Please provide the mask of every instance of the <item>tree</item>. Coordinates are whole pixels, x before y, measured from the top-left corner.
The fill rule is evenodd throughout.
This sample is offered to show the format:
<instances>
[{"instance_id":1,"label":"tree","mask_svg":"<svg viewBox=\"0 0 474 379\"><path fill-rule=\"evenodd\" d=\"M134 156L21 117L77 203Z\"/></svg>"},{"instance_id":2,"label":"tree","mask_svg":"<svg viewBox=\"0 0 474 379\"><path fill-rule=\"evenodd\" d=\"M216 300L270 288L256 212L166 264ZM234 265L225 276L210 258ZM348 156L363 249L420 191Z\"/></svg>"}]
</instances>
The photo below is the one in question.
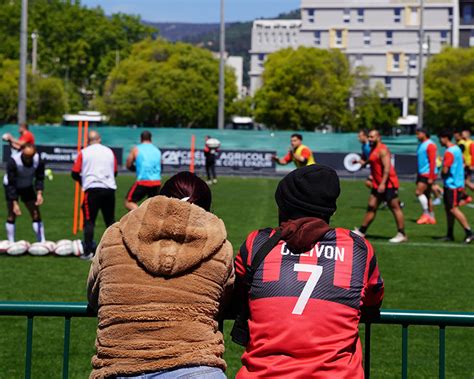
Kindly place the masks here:
<instances>
[{"instance_id":1,"label":"tree","mask_svg":"<svg viewBox=\"0 0 474 379\"><path fill-rule=\"evenodd\" d=\"M185 127L215 127L217 118L219 64L217 60L209 51L186 44L181 43L173 44L160 39L155 41L146 40L136 44L133 48L130 57L120 63L118 67L113 70L107 81L103 97L97 104L107 114L111 117L111 122L118 125L135 124L154 126L166 126L177 125ZM237 94L234 72L227 68L225 77L226 83L226 104L228 108Z\"/></svg>"},{"instance_id":2,"label":"tree","mask_svg":"<svg viewBox=\"0 0 474 379\"><path fill-rule=\"evenodd\" d=\"M253 117L254 112L253 107L253 99L250 95L240 99L237 99L233 102L232 103L229 108L229 113L232 115L236 116Z\"/></svg>"},{"instance_id":3,"label":"tree","mask_svg":"<svg viewBox=\"0 0 474 379\"><path fill-rule=\"evenodd\" d=\"M49 77L34 76L28 71L28 117L30 121L42 123L53 123L60 122L62 116L67 110L67 95L61 80L57 78ZM16 122L17 116L18 92L19 68L19 62L16 60L5 60L0 58L0 122Z\"/></svg>"},{"instance_id":4,"label":"tree","mask_svg":"<svg viewBox=\"0 0 474 379\"><path fill-rule=\"evenodd\" d=\"M346 57L339 50L322 50L313 48L301 47L296 50L290 48L281 50L270 55L265 65L265 70L263 76L263 86L257 93L255 97L255 114L256 120L276 129L312 130L330 125L337 127L347 125L350 118L348 106L348 101L353 80L349 68L349 64Z\"/></svg>"},{"instance_id":5,"label":"tree","mask_svg":"<svg viewBox=\"0 0 474 379\"><path fill-rule=\"evenodd\" d=\"M442 52L431 59L427 66L425 76L425 122L427 127L435 131L439 131L446 128L474 127L474 48L467 49L445 48Z\"/></svg>"},{"instance_id":6,"label":"tree","mask_svg":"<svg viewBox=\"0 0 474 379\"><path fill-rule=\"evenodd\" d=\"M387 92L383 84L379 82L372 88L369 83L369 71L367 67L361 66L356 68L353 74L354 80L354 85L352 91L354 102L353 117L351 118L350 129L354 131L362 129L371 129L375 128L387 132L395 125L396 121L400 114L399 110L392 104L387 102ZM349 124L347 129L349 131Z\"/></svg>"}]
</instances>

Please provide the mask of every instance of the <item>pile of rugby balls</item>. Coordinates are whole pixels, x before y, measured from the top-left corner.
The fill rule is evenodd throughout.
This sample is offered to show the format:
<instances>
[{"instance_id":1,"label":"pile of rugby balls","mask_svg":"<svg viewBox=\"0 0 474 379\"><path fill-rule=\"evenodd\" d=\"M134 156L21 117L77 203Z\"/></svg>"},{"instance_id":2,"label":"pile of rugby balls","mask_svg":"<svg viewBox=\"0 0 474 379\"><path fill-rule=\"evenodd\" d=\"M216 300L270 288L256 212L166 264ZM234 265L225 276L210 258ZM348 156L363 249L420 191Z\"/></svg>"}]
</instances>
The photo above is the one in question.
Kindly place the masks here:
<instances>
[{"instance_id":1,"label":"pile of rugby balls","mask_svg":"<svg viewBox=\"0 0 474 379\"><path fill-rule=\"evenodd\" d=\"M0 254L7 254L11 256L20 256L28 253L33 256L45 256L51 254L63 257L68 256L74 256L79 257L85 254L81 240L61 240L57 242L45 241L47 242L38 242L31 244L26 241L22 240L16 242L4 241L0 241Z\"/></svg>"}]
</instances>

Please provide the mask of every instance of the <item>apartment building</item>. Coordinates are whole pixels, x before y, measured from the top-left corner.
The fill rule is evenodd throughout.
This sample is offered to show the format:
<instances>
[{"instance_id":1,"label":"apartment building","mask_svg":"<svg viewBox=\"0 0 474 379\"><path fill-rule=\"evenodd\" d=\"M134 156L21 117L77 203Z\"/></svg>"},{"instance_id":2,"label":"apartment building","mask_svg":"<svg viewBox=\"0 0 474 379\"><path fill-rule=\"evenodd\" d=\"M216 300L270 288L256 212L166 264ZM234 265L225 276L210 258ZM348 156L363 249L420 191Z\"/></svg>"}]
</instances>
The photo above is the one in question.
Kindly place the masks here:
<instances>
[{"instance_id":1,"label":"apartment building","mask_svg":"<svg viewBox=\"0 0 474 379\"><path fill-rule=\"evenodd\" d=\"M265 59L268 54L284 47L293 46L304 46L339 49L347 55L353 67L362 65L368 68L372 85L380 81L386 88L388 98L396 103L417 98L417 85L419 56L420 0L301 0L301 20L286 21L287 25L292 25L293 37L289 40L280 37L280 20L255 21L252 34L251 89L252 95L261 85L261 76ZM444 45L463 46L474 45L474 0L425 0L424 13L425 34L423 59L425 64L429 56L439 53Z\"/></svg>"},{"instance_id":2,"label":"apartment building","mask_svg":"<svg viewBox=\"0 0 474 379\"><path fill-rule=\"evenodd\" d=\"M253 22L251 50L250 53L251 57L250 70L249 74L250 78L250 94L253 95L262 86L262 78L264 63L268 55L278 50L290 47L296 48L300 45L299 41L300 31L302 24L302 20L258 20Z\"/></svg>"}]
</instances>

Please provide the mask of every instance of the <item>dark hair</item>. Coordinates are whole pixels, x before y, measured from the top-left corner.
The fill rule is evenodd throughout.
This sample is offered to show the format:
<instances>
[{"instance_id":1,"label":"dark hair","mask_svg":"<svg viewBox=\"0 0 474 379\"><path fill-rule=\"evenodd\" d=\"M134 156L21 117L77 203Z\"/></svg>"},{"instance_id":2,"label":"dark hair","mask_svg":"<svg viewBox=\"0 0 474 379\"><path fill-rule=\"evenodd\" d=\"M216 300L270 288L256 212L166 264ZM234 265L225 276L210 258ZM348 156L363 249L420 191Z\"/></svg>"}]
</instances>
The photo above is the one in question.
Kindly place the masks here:
<instances>
[{"instance_id":1,"label":"dark hair","mask_svg":"<svg viewBox=\"0 0 474 379\"><path fill-rule=\"evenodd\" d=\"M152 139L152 134L148 131L143 131L141 134L141 139L142 143L144 141L151 141Z\"/></svg>"},{"instance_id":2,"label":"dark hair","mask_svg":"<svg viewBox=\"0 0 474 379\"><path fill-rule=\"evenodd\" d=\"M462 129L455 129L457 130L453 130L455 131L451 133L452 137L454 134L462 134ZM447 130L443 130L443 132L447 132Z\"/></svg>"},{"instance_id":3,"label":"dark hair","mask_svg":"<svg viewBox=\"0 0 474 379\"><path fill-rule=\"evenodd\" d=\"M167 197L181 199L189 197L188 203L189 202L198 206L208 211L210 211L212 196L209 186L195 174L185 171L187 172L181 172L175 175L168 180L161 189L160 194Z\"/></svg>"},{"instance_id":4,"label":"dark hair","mask_svg":"<svg viewBox=\"0 0 474 379\"><path fill-rule=\"evenodd\" d=\"M368 137L369 132L368 129L360 129L358 133L361 133L367 137Z\"/></svg>"},{"instance_id":5,"label":"dark hair","mask_svg":"<svg viewBox=\"0 0 474 379\"><path fill-rule=\"evenodd\" d=\"M291 137L292 138L297 138L301 141L303 141L303 136L301 134L295 133L296 134L292 134Z\"/></svg>"},{"instance_id":6,"label":"dark hair","mask_svg":"<svg viewBox=\"0 0 474 379\"><path fill-rule=\"evenodd\" d=\"M421 133L425 134L429 139L430 135L427 129L421 128L420 128L416 130L417 133Z\"/></svg>"},{"instance_id":7,"label":"dark hair","mask_svg":"<svg viewBox=\"0 0 474 379\"><path fill-rule=\"evenodd\" d=\"M446 129L442 131L438 134L439 139L440 138L449 138L447 139L452 140L453 136L453 132L447 129Z\"/></svg>"},{"instance_id":8,"label":"dark hair","mask_svg":"<svg viewBox=\"0 0 474 379\"><path fill-rule=\"evenodd\" d=\"M27 123L24 123L20 124L20 127L23 127L28 130L29 129L29 125Z\"/></svg>"}]
</instances>

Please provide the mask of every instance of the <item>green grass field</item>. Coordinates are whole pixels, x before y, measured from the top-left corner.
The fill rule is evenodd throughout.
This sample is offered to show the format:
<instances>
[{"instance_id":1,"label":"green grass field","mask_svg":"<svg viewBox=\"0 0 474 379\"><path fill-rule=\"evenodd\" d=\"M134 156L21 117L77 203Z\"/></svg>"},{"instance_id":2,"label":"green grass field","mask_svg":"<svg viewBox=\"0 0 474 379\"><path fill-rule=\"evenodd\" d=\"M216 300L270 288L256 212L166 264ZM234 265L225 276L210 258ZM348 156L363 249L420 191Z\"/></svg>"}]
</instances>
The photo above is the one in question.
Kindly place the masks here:
<instances>
[{"instance_id":1,"label":"green grass field","mask_svg":"<svg viewBox=\"0 0 474 379\"><path fill-rule=\"evenodd\" d=\"M415 222L420 213L412 184L402 184L401 196L406 205L405 212L410 243L398 246L389 245L386 241L395 234L394 222L389 211L380 211L368 237L375 246L386 287L384 309L402 309L464 311L474 311L473 280L474 246L467 247L460 243L444 245L435 242L432 238L445 233L445 222L442 207L437 208L439 224L435 226L417 226ZM0 259L0 300L85 302L85 284L90 263L74 258L42 257L9 257L2 255ZM257 179L223 178L213 189L213 211L225 221L230 239L236 251L251 229L276 225L277 213L273 195L277 183L276 179ZM33 378L59 378L61 374L63 319L37 318L34 325ZM73 182L67 175L56 175L54 181L47 184L43 214L48 240L71 238ZM26 332L26 318L0 317L0 379L23 378ZM401 374L401 326L374 326L372 345L372 374L374 378L399 378ZM410 327L409 352L409 378L431 378L438 376L438 329L429 327ZM447 378L474 378L474 330L447 328ZM70 378L87 378L90 371L90 359L93 354L96 319L73 319L72 328ZM359 225L366 206L368 191L361 182L345 181L337 212L332 225L350 228ZM226 359L229 365L228 376L233 378L240 365L241 349L226 338ZM118 178L119 185L117 209L118 216L124 215L122 200L133 179L130 175ZM33 240L29 217L25 215L18 222L17 239ZM465 209L469 218L474 224L474 209ZM104 228L101 220L96 231L98 240ZM5 210L3 205L0 210L0 219L5 220ZM457 238L460 242L463 234L457 225ZM228 334L230 327L229 322L225 327ZM2 229L0 239L5 239Z\"/></svg>"}]
</instances>

